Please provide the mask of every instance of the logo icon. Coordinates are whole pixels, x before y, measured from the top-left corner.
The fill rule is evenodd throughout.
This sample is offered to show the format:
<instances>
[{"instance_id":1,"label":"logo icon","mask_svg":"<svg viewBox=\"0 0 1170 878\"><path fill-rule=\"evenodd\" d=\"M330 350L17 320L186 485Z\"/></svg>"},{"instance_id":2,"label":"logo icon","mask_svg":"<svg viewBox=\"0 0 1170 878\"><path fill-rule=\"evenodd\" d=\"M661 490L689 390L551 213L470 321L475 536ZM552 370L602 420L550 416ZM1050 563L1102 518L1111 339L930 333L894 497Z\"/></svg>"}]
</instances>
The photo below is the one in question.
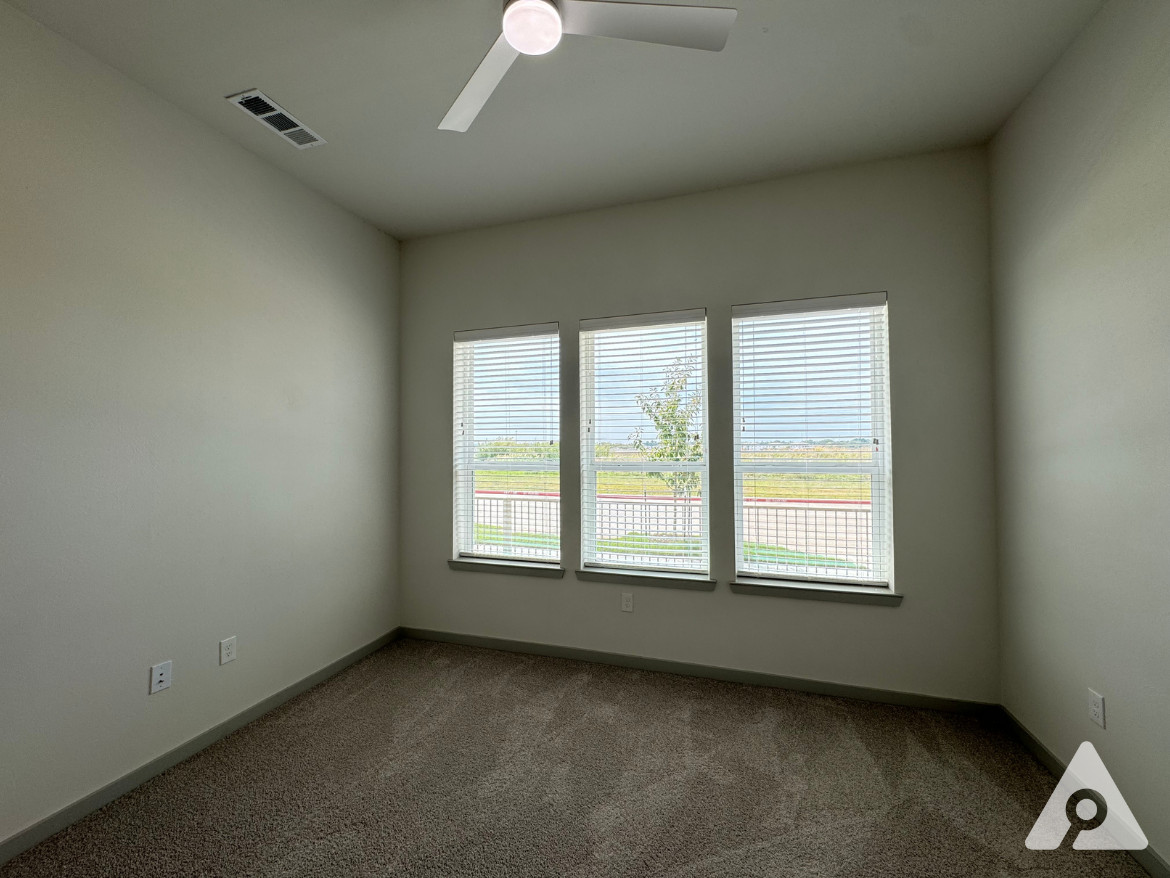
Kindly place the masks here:
<instances>
[{"instance_id":1,"label":"logo icon","mask_svg":"<svg viewBox=\"0 0 1170 878\"><path fill-rule=\"evenodd\" d=\"M1078 749L1026 839L1026 848L1033 850L1051 850L1071 844L1075 850L1141 850L1147 847L1148 841L1091 742L1084 742Z\"/></svg>"}]
</instances>

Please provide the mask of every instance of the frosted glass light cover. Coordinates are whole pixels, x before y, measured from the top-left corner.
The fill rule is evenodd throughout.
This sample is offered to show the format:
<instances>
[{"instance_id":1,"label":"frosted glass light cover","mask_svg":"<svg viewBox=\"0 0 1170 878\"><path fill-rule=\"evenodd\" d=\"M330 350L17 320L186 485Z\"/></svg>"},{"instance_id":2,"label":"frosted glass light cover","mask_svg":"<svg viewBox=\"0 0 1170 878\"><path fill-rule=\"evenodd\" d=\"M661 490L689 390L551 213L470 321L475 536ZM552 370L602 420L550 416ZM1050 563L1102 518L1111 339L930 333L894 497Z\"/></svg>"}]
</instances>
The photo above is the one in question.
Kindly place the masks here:
<instances>
[{"instance_id":1,"label":"frosted glass light cover","mask_svg":"<svg viewBox=\"0 0 1170 878\"><path fill-rule=\"evenodd\" d=\"M529 55L540 55L548 53L558 45L562 35L562 23L560 15L555 6L547 0L513 0L504 11L502 29L506 40L518 52Z\"/></svg>"}]
</instances>

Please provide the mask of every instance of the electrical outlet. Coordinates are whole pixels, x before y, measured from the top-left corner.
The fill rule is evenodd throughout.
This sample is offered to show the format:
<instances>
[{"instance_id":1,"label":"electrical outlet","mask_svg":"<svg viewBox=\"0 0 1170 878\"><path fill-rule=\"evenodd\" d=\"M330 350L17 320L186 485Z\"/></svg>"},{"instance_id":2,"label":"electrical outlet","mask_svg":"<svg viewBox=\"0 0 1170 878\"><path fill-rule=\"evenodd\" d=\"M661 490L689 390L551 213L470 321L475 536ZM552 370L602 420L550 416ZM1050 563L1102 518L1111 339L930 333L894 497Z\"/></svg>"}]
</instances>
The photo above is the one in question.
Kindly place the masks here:
<instances>
[{"instance_id":1,"label":"electrical outlet","mask_svg":"<svg viewBox=\"0 0 1170 878\"><path fill-rule=\"evenodd\" d=\"M154 694L171 686L172 672L172 661L168 660L151 667L150 694Z\"/></svg>"},{"instance_id":2,"label":"electrical outlet","mask_svg":"<svg viewBox=\"0 0 1170 878\"><path fill-rule=\"evenodd\" d=\"M236 636L234 635L226 639L220 641L220 665L236 660Z\"/></svg>"},{"instance_id":3,"label":"electrical outlet","mask_svg":"<svg viewBox=\"0 0 1170 878\"><path fill-rule=\"evenodd\" d=\"M621 611L631 613L634 611L633 593L622 593L621 598Z\"/></svg>"},{"instance_id":4,"label":"electrical outlet","mask_svg":"<svg viewBox=\"0 0 1170 878\"><path fill-rule=\"evenodd\" d=\"M1105 715L1105 707L1104 696L1090 688L1088 689L1089 697L1089 713L1091 720L1103 728L1106 726Z\"/></svg>"}]
</instances>

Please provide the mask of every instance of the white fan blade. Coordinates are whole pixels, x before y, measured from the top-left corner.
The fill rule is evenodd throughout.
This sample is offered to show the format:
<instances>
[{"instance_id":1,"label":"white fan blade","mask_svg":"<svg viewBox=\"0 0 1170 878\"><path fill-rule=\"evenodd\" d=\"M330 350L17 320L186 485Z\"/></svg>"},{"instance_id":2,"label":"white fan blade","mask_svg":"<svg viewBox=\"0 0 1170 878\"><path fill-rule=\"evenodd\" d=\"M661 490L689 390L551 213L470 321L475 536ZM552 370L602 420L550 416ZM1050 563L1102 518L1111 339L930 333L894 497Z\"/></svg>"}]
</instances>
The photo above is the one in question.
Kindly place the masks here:
<instances>
[{"instance_id":1,"label":"white fan blade","mask_svg":"<svg viewBox=\"0 0 1170 878\"><path fill-rule=\"evenodd\" d=\"M608 37L715 51L723 50L737 15L737 9L731 8L662 5L600 0L556 0L562 16L564 33Z\"/></svg>"},{"instance_id":2,"label":"white fan blade","mask_svg":"<svg viewBox=\"0 0 1170 878\"><path fill-rule=\"evenodd\" d=\"M505 39L502 33L487 53L439 125L440 130L466 132L519 54Z\"/></svg>"}]
</instances>

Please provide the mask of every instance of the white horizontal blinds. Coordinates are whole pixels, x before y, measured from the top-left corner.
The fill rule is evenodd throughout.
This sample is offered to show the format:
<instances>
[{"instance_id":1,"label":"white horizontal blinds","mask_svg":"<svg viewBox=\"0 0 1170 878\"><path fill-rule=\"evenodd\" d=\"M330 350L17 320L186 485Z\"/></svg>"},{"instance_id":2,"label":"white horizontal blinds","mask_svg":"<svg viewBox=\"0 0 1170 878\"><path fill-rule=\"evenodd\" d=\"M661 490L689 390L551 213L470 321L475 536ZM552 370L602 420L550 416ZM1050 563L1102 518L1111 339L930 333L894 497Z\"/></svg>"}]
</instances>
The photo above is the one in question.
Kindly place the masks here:
<instances>
[{"instance_id":1,"label":"white horizontal blinds","mask_svg":"<svg viewBox=\"0 0 1170 878\"><path fill-rule=\"evenodd\" d=\"M706 316L702 310L628 318L582 322L581 343L582 465L582 552L584 566L703 573L709 568L709 514L708 510Z\"/></svg>"},{"instance_id":2,"label":"white horizontal blinds","mask_svg":"<svg viewBox=\"0 0 1170 878\"><path fill-rule=\"evenodd\" d=\"M556 324L456 334L454 351L454 537L456 557L463 556L554 562L560 559L559 408L559 344Z\"/></svg>"},{"instance_id":3,"label":"white horizontal blinds","mask_svg":"<svg viewBox=\"0 0 1170 878\"><path fill-rule=\"evenodd\" d=\"M829 581L879 586L891 583L891 514L887 318L884 294L733 308L734 475L738 572L752 575Z\"/></svg>"}]
</instances>

